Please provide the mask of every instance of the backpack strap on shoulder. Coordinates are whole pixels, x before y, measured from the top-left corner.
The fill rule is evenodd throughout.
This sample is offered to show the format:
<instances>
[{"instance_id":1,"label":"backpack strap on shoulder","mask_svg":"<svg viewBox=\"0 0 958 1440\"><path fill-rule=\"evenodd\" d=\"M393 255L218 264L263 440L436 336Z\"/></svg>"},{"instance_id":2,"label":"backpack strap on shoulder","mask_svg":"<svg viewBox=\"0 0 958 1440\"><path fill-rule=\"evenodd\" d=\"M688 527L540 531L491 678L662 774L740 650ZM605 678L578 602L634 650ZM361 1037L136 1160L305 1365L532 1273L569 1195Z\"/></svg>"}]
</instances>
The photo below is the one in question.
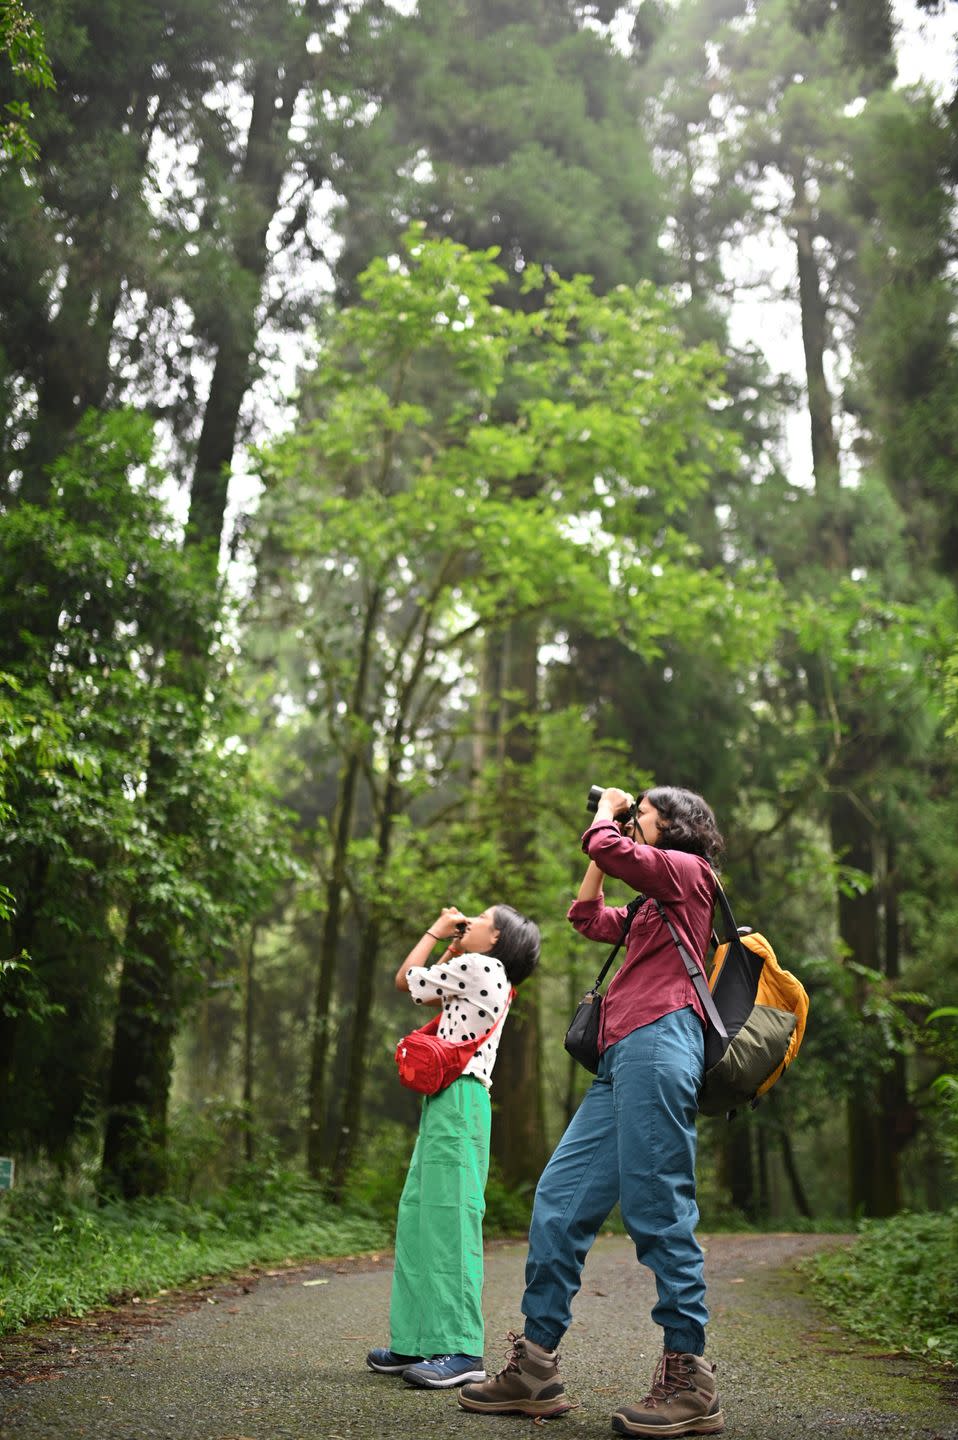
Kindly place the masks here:
<instances>
[{"instance_id":1,"label":"backpack strap on shoulder","mask_svg":"<svg viewBox=\"0 0 958 1440\"><path fill-rule=\"evenodd\" d=\"M725 931L725 939L728 943L740 935L728 898L718 877L713 871L716 888L716 900L722 915Z\"/></svg>"},{"instance_id":2,"label":"backpack strap on shoulder","mask_svg":"<svg viewBox=\"0 0 958 1440\"><path fill-rule=\"evenodd\" d=\"M723 1021L718 1011L701 967L692 958L660 901L655 900L655 904L671 935L709 1021L721 1038L727 1041L728 1035Z\"/></svg>"}]
</instances>

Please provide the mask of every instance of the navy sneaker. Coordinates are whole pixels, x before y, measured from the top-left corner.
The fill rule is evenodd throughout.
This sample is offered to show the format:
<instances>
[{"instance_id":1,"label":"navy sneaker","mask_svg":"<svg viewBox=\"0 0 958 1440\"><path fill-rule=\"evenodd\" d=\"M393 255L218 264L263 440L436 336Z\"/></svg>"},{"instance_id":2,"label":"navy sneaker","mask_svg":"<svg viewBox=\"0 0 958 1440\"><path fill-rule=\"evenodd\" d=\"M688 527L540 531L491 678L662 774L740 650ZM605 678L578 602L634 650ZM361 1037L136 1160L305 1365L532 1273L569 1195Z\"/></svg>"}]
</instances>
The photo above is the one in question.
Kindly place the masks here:
<instances>
[{"instance_id":1,"label":"navy sneaker","mask_svg":"<svg viewBox=\"0 0 958 1440\"><path fill-rule=\"evenodd\" d=\"M456 1354L435 1356L412 1365L402 1373L405 1383L423 1388L453 1388L468 1382L481 1382L487 1377L480 1357Z\"/></svg>"},{"instance_id":2,"label":"navy sneaker","mask_svg":"<svg viewBox=\"0 0 958 1440\"><path fill-rule=\"evenodd\" d=\"M367 1354L366 1363L369 1368L377 1373L395 1375L402 1375L409 1367L421 1362L423 1357L417 1356L407 1356L396 1353L385 1347L378 1347L373 1349Z\"/></svg>"}]
</instances>

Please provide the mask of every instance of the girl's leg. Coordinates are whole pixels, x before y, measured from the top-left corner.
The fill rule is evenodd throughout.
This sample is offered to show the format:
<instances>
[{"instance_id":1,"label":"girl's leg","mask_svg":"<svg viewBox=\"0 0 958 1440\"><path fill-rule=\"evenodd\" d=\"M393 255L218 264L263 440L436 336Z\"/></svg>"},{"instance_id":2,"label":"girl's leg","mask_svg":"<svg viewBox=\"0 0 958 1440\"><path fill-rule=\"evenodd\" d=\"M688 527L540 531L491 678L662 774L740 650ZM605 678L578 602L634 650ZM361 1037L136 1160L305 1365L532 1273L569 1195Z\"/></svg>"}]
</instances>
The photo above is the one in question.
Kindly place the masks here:
<instances>
[{"instance_id":1,"label":"girl's leg","mask_svg":"<svg viewBox=\"0 0 958 1440\"><path fill-rule=\"evenodd\" d=\"M419 1280L425 1258L420 1252L419 1207L422 1181L421 1164L426 1117L424 1100L418 1133L398 1207L395 1243L395 1255L390 1304L390 1338L389 1349L400 1355L420 1356L424 1353L418 1347L419 1323Z\"/></svg>"},{"instance_id":2,"label":"girl's leg","mask_svg":"<svg viewBox=\"0 0 958 1440\"><path fill-rule=\"evenodd\" d=\"M451 1353L482 1356L484 1340L481 1301L483 1275L482 1224L489 1152L490 1102L487 1088L471 1077L464 1077L424 1102L419 1134L399 1210L390 1321L390 1348L401 1354L428 1356Z\"/></svg>"},{"instance_id":3,"label":"girl's leg","mask_svg":"<svg viewBox=\"0 0 958 1440\"><path fill-rule=\"evenodd\" d=\"M700 1355L704 1352L706 1309L702 1253L694 1232L698 1217L695 1195L695 1173L697 1096L703 1073L704 1042L701 1023L689 1007L638 1029L616 1044L610 1053L617 1134L621 1210L638 1257L656 1276L658 1299L651 1318L664 1329L664 1349Z\"/></svg>"},{"instance_id":4,"label":"girl's leg","mask_svg":"<svg viewBox=\"0 0 958 1440\"><path fill-rule=\"evenodd\" d=\"M549 1351L555 1350L571 1321L571 1303L580 1286L582 1268L591 1245L618 1198L618 1168L612 1087L608 1072L608 1058L604 1055L596 1078L544 1170L537 1187L530 1230L525 1292L521 1308L526 1318L525 1337Z\"/></svg>"}]
</instances>

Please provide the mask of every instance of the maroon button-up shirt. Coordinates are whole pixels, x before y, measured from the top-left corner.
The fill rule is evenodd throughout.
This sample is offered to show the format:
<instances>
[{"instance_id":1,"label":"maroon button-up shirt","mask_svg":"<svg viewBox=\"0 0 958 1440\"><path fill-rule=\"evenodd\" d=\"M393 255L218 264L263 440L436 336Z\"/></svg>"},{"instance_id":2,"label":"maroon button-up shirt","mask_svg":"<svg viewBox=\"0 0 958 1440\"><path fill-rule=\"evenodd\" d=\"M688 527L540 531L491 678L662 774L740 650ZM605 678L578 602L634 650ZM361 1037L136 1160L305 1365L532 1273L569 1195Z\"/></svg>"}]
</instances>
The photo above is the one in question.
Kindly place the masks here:
<instances>
[{"instance_id":1,"label":"maroon button-up shirt","mask_svg":"<svg viewBox=\"0 0 958 1440\"><path fill-rule=\"evenodd\" d=\"M705 1024L700 1002L671 935L653 901L660 900L691 955L702 965L712 930L716 880L707 861L696 855L638 843L624 837L612 820L596 820L583 835L582 848L603 873L620 880L649 897L634 916L625 949L626 955L603 998L599 1045L600 1053L636 1029L689 1005ZM621 937L627 907L606 905L601 891L595 901L574 901L567 916L578 931L592 940L613 944Z\"/></svg>"}]
</instances>

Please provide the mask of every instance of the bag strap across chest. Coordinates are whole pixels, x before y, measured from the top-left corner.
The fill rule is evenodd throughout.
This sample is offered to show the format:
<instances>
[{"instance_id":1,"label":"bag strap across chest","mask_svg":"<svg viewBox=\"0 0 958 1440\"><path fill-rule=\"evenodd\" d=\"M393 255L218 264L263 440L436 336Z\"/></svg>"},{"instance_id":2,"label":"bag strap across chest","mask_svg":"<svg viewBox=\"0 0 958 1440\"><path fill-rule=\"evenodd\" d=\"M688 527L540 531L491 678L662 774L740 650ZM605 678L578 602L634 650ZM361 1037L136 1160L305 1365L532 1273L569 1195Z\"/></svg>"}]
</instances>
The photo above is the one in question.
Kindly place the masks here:
<instances>
[{"instance_id":1,"label":"bag strap across chest","mask_svg":"<svg viewBox=\"0 0 958 1440\"><path fill-rule=\"evenodd\" d=\"M612 964L626 940L629 933L634 916L645 902L646 898L643 894L638 894L627 906L623 929L619 939L609 954L598 975L590 993L594 995L598 994L601 986Z\"/></svg>"},{"instance_id":2,"label":"bag strap across chest","mask_svg":"<svg viewBox=\"0 0 958 1440\"><path fill-rule=\"evenodd\" d=\"M442 1043L475 1053L485 1043L504 1020L510 1009L516 994L516 988L511 986L507 1000L500 1015L491 1027L481 1036L474 1039L459 1041L443 1040ZM438 1035L438 1030L442 1020L442 1009L439 1013L414 1033L426 1035L435 1035L437 1039L442 1039Z\"/></svg>"}]
</instances>

